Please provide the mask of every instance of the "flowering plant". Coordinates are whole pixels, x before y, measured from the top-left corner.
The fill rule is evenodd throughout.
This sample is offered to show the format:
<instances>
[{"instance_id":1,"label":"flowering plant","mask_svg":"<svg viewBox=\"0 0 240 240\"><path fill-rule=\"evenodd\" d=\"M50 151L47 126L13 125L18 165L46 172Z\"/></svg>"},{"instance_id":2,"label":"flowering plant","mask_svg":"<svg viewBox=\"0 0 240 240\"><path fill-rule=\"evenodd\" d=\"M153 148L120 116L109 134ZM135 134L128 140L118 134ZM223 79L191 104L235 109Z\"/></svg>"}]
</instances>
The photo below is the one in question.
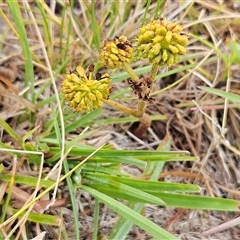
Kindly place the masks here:
<instances>
[{"instance_id":1,"label":"flowering plant","mask_svg":"<svg viewBox=\"0 0 240 240\"><path fill-rule=\"evenodd\" d=\"M152 87L158 70L160 66L171 66L177 62L180 55L185 55L188 42L188 36L182 31L182 27L175 22L169 22L166 18L152 20L141 27L136 40L136 47L133 47L131 42L125 36L115 37L104 42L99 53L99 58L103 65L110 69L125 69L130 75L128 82L134 93L138 98L138 103L136 108L130 108L114 101L109 99L111 91L111 81L109 73L93 78L94 67L90 65L87 74L80 65L73 71L65 75L65 78L62 85L62 90L64 98L72 108L79 112L84 111L90 111L101 107L105 103L121 111L140 119L140 125L134 132L136 136L141 136L151 124L150 117L145 112L147 104L154 100L151 96ZM149 76L143 77L137 76L130 65L133 59L148 59L152 66Z\"/></svg>"}]
</instances>

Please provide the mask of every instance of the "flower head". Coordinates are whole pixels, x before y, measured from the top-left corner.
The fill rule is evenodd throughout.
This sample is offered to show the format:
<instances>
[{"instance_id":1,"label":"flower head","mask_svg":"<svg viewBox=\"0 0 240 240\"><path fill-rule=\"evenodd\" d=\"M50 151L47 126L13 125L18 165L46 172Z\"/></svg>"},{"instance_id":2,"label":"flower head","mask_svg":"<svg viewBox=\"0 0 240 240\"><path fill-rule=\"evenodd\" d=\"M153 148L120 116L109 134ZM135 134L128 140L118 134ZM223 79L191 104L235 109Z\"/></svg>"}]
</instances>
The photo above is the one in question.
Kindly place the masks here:
<instances>
[{"instance_id":1,"label":"flower head","mask_svg":"<svg viewBox=\"0 0 240 240\"><path fill-rule=\"evenodd\" d=\"M130 42L128 41L126 36L122 36L118 37L117 36L113 38L115 39L105 41L102 46L99 53L99 57L102 63L106 66L112 69L117 68L121 69L123 67L123 63L130 63L133 53L133 49Z\"/></svg>"},{"instance_id":2,"label":"flower head","mask_svg":"<svg viewBox=\"0 0 240 240\"><path fill-rule=\"evenodd\" d=\"M108 74L101 76L99 80L92 79L92 73L90 70L88 75L80 65L75 70L70 73L65 75L65 78L62 84L62 90L64 98L72 108L79 112L84 111L90 111L102 106L103 104L103 99L108 99L110 92L111 88L110 83L110 78Z\"/></svg>"},{"instance_id":3,"label":"flower head","mask_svg":"<svg viewBox=\"0 0 240 240\"><path fill-rule=\"evenodd\" d=\"M141 28L140 29L137 39L138 46L137 49L139 54L141 58L149 58L150 62L155 63L161 65L166 65L170 66L178 61L179 55L186 55L186 49L185 47L188 43L188 39L187 35L182 32L182 27L178 24L174 22L169 22L165 19L157 19L148 23Z\"/></svg>"}]
</instances>

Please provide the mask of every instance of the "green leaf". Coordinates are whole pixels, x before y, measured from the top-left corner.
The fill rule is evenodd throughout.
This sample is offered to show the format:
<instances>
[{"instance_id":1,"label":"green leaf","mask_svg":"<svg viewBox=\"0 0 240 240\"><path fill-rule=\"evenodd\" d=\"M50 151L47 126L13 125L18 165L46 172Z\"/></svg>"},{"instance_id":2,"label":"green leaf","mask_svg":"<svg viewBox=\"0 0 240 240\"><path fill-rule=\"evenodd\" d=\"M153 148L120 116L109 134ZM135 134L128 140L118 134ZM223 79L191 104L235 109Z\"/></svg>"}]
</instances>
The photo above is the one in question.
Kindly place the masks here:
<instances>
[{"instance_id":1,"label":"green leaf","mask_svg":"<svg viewBox=\"0 0 240 240\"><path fill-rule=\"evenodd\" d=\"M42 155L38 154L27 153L26 151L26 153L27 159L32 163L33 163L39 166L41 163L42 159ZM28 142L26 143L25 143L23 147L24 147L24 150L29 151L31 151L37 153L36 149L36 145L35 147L32 143Z\"/></svg>"},{"instance_id":2,"label":"green leaf","mask_svg":"<svg viewBox=\"0 0 240 240\"><path fill-rule=\"evenodd\" d=\"M128 123L139 122L139 119L131 116L127 117L117 118L111 118L96 120L98 121L93 120L90 122L88 122L88 125L98 125L96 126L105 125L113 124ZM167 119L168 118L164 115L160 115L154 115L150 116L151 121L158 120L162 121Z\"/></svg>"},{"instance_id":3,"label":"green leaf","mask_svg":"<svg viewBox=\"0 0 240 240\"><path fill-rule=\"evenodd\" d=\"M5 131L15 140L20 143L21 138L20 137L17 133L17 132L13 130L10 126L11 125L8 125L1 117L0 120L0 126L2 126Z\"/></svg>"},{"instance_id":4,"label":"green leaf","mask_svg":"<svg viewBox=\"0 0 240 240\"><path fill-rule=\"evenodd\" d=\"M69 143L69 140L66 145L66 149L65 150L66 152L71 148L79 141L93 134L96 130L91 130L93 131L89 131L85 133L81 134L78 136L72 139ZM57 149L59 150L55 152L56 154L50 159L48 159L49 164L51 162L53 162L59 160L60 156L61 156L61 152L60 148ZM55 139L53 141L49 141L51 139L48 139L48 143L49 142L54 142L59 145L60 144L56 142ZM93 152L94 150L95 149L91 150ZM50 147L49 150L50 152ZM92 149L91 147L90 149Z\"/></svg>"},{"instance_id":5,"label":"green leaf","mask_svg":"<svg viewBox=\"0 0 240 240\"><path fill-rule=\"evenodd\" d=\"M84 184L92 188L113 198L125 200L127 199L129 201L136 203L147 203L147 201L138 196L133 194L131 195L128 194L122 191L118 191L118 189L108 186L102 184L92 183L86 183Z\"/></svg>"},{"instance_id":6,"label":"green leaf","mask_svg":"<svg viewBox=\"0 0 240 240\"><path fill-rule=\"evenodd\" d=\"M14 181L15 183L24 184L26 185L35 187L37 185L38 179L34 177L30 176L19 175L15 175L14 177ZM40 182L39 186L42 187L47 188L51 186L54 182L50 180L41 179ZM12 176L11 174L1 173L0 176L0 180L8 182L11 180Z\"/></svg>"},{"instance_id":7,"label":"green leaf","mask_svg":"<svg viewBox=\"0 0 240 240\"><path fill-rule=\"evenodd\" d=\"M159 151L139 150L117 150L101 149L94 155L97 157L106 157L110 158L115 157L136 157L140 159L147 159L149 160L154 159L156 162L158 158L161 160L166 160L163 158L167 158L167 160L173 159L175 161L182 160L187 154L187 159L185 160L196 160L196 157L193 157L189 156L189 152L187 151L166 151L168 152L163 151ZM77 156L87 156L92 153L92 149L82 149L74 148L70 151L70 155ZM59 151L59 147L50 147L50 152L54 153Z\"/></svg>"},{"instance_id":8,"label":"green leaf","mask_svg":"<svg viewBox=\"0 0 240 240\"><path fill-rule=\"evenodd\" d=\"M0 151L2 151L6 152L11 155L14 156L16 156L20 158L22 155L21 153L17 152L17 150L11 149L12 148L8 145L4 143L0 142Z\"/></svg>"},{"instance_id":9,"label":"green leaf","mask_svg":"<svg viewBox=\"0 0 240 240\"><path fill-rule=\"evenodd\" d=\"M240 103L240 96L236 94L223 91L218 89L207 87L199 86L201 87L197 87L203 90L217 95L227 99L230 101L235 103L236 102Z\"/></svg>"},{"instance_id":10,"label":"green leaf","mask_svg":"<svg viewBox=\"0 0 240 240\"><path fill-rule=\"evenodd\" d=\"M199 186L191 184L190 184L170 183L157 181L145 180L122 177L106 175L107 174L101 174L95 173L94 176L106 179L113 180L117 182L123 183L130 186L140 190L145 191L149 193L154 192L163 192L167 191L168 192L199 192L200 190Z\"/></svg>"},{"instance_id":11,"label":"green leaf","mask_svg":"<svg viewBox=\"0 0 240 240\"><path fill-rule=\"evenodd\" d=\"M102 109L100 108L98 109L86 114L73 122L65 126L65 134L69 133L73 131L74 131L80 127L84 126L88 126L91 121L102 113ZM52 133L48 135L48 138L52 138L56 136L56 134L54 133Z\"/></svg>"},{"instance_id":12,"label":"green leaf","mask_svg":"<svg viewBox=\"0 0 240 240\"><path fill-rule=\"evenodd\" d=\"M34 128L25 134L22 138L22 144L23 146L25 142L31 135L32 137L33 133L41 126L38 126Z\"/></svg>"},{"instance_id":13,"label":"green leaf","mask_svg":"<svg viewBox=\"0 0 240 240\"><path fill-rule=\"evenodd\" d=\"M60 217L46 214L38 213L31 213L33 212L29 213L27 218L29 221L41 224L49 225L54 226L61 226L62 222L62 219ZM14 209L8 209L8 213L12 215L18 212L18 210ZM23 217L26 212L24 210L19 216L20 218Z\"/></svg>"},{"instance_id":14,"label":"green leaf","mask_svg":"<svg viewBox=\"0 0 240 240\"><path fill-rule=\"evenodd\" d=\"M124 172L123 172L120 170L112 169L114 168L106 166L102 167L97 165L87 164L88 163L84 164L81 168L84 172L93 172L104 173L108 174L121 176L130 177L130 175Z\"/></svg>"},{"instance_id":15,"label":"green leaf","mask_svg":"<svg viewBox=\"0 0 240 240\"><path fill-rule=\"evenodd\" d=\"M240 64L240 44L237 42L233 40L234 41L231 41L228 45L228 46L231 51L231 62L235 64Z\"/></svg>"},{"instance_id":16,"label":"green leaf","mask_svg":"<svg viewBox=\"0 0 240 240\"><path fill-rule=\"evenodd\" d=\"M125 238L132 226L132 224L129 220L122 218L124 217L119 217L119 218L112 231L110 235L111 240L112 239L117 240L121 237ZM143 173L146 177L146 175L150 176L149 180L157 181L165 163L166 162L160 161L162 162L150 162L145 169ZM157 148L158 151L170 151L171 145L171 137L170 135L166 135L159 146ZM128 202L127 205L129 207L135 211L139 213L143 210L145 203L138 201L135 204L134 199L132 202Z\"/></svg>"},{"instance_id":17,"label":"green leaf","mask_svg":"<svg viewBox=\"0 0 240 240\"><path fill-rule=\"evenodd\" d=\"M7 4L11 13L13 20L14 21L17 28L18 36L22 49L23 57L25 60L25 68L24 66L25 71L25 75L24 80L25 78L24 86L26 87L30 85L31 93L30 91L31 97L32 104L33 103L35 103L34 81L34 77L33 64L32 55L28 38L26 32L25 28L24 21L21 14L19 3L15 1L7 0Z\"/></svg>"},{"instance_id":18,"label":"green leaf","mask_svg":"<svg viewBox=\"0 0 240 240\"><path fill-rule=\"evenodd\" d=\"M157 225L140 214L136 212L130 208L110 197L96 190L82 184L81 188L89 193L107 206L118 214L124 217L149 233L158 239L171 240L177 240L178 238L161 228Z\"/></svg>"},{"instance_id":19,"label":"green leaf","mask_svg":"<svg viewBox=\"0 0 240 240\"><path fill-rule=\"evenodd\" d=\"M112 163L116 162L130 164L138 166L145 167L146 162L155 161L195 161L197 157L189 156L189 152L185 151L180 152L169 151L169 152L142 150L116 150L102 149L95 153L93 157L88 160L88 162L101 163ZM92 149L82 148L75 148L70 151L69 156L76 156L75 160L80 161L81 157L88 156L94 151ZM52 162L56 161L60 151L60 147L50 147L49 150L52 153L56 155L47 161Z\"/></svg>"},{"instance_id":20,"label":"green leaf","mask_svg":"<svg viewBox=\"0 0 240 240\"><path fill-rule=\"evenodd\" d=\"M158 197L163 200L166 204L167 206L171 207L189 209L215 210L218 211L238 211L238 201L229 199L217 198L190 195L182 194L169 193L155 192L149 192L153 195ZM102 192L111 197L120 199L124 199L128 198L128 200L135 202L141 202L143 203L144 201L136 196L132 195L131 197L127 195L127 194L123 192L119 192L116 188L112 188L108 186L104 186L100 184L88 184L89 186Z\"/></svg>"},{"instance_id":21,"label":"green leaf","mask_svg":"<svg viewBox=\"0 0 240 240\"><path fill-rule=\"evenodd\" d=\"M101 177L99 173L96 177L93 172L92 175L88 174L86 174L84 175L85 179L86 179L90 180L96 183L99 183L103 185L108 186L115 189L116 191L115 199L116 198L118 198L117 192L125 194L126 198L125 200L129 200L128 196L132 197L133 196L147 203L150 203L160 205L165 205L165 203L160 199L148 193L142 191L138 189L119 182L115 181L111 179L105 178L106 176L106 174L102 174L102 176Z\"/></svg>"},{"instance_id":22,"label":"green leaf","mask_svg":"<svg viewBox=\"0 0 240 240\"><path fill-rule=\"evenodd\" d=\"M176 207L178 208L195 209L211 210L222 211L238 211L238 201L236 200L221 198L217 198L201 196L188 195L184 194L164 193L151 193L154 195L160 198L166 202L168 207L169 206Z\"/></svg>"}]
</instances>

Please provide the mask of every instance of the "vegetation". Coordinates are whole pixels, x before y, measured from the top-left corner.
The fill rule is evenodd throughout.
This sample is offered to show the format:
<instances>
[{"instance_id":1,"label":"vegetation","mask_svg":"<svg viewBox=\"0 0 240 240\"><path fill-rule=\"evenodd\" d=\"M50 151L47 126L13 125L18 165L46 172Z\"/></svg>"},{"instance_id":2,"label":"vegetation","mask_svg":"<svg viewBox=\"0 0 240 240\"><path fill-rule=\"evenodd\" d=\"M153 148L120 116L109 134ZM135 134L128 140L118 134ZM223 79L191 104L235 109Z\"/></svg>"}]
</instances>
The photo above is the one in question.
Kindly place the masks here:
<instances>
[{"instance_id":1,"label":"vegetation","mask_svg":"<svg viewBox=\"0 0 240 240\"><path fill-rule=\"evenodd\" d=\"M194 239L209 235L218 239L220 230L239 224L239 218L234 219L239 205L239 146L239 66L240 60L239 29L239 7L235 1L230 1L225 5L212 1L181 1L171 4L161 1L50 1L18 2L8 1L0 3L1 27L0 108L0 190L0 239L53 239ZM224 239L231 239L240 234L237 228L224 232Z\"/></svg>"}]
</instances>

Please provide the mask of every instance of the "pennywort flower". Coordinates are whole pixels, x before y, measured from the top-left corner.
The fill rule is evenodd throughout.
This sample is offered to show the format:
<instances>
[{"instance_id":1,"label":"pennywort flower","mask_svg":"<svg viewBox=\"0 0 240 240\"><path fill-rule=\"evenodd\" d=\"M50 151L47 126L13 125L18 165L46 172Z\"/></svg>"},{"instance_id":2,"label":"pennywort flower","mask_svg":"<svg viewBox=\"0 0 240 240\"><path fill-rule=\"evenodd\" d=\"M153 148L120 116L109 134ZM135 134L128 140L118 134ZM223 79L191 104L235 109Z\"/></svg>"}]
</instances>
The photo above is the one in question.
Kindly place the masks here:
<instances>
[{"instance_id":1,"label":"pennywort flower","mask_svg":"<svg viewBox=\"0 0 240 240\"><path fill-rule=\"evenodd\" d=\"M119 69L123 68L123 63L130 63L131 59L133 55L133 49L130 42L128 40L126 36L119 36L121 37L116 36L113 40L109 39L104 42L103 45L100 50L99 55L100 61L107 67L112 69L115 68L119 68Z\"/></svg>"},{"instance_id":2,"label":"pennywort flower","mask_svg":"<svg viewBox=\"0 0 240 240\"><path fill-rule=\"evenodd\" d=\"M185 47L188 43L188 38L186 34L182 32L182 27L175 22L170 22L165 19L156 19L152 21L141 27L137 39L137 45L138 43L137 50L140 58L148 58L150 62L160 65L166 65L170 66L178 61L179 55L186 55L186 49Z\"/></svg>"},{"instance_id":3,"label":"pennywort flower","mask_svg":"<svg viewBox=\"0 0 240 240\"><path fill-rule=\"evenodd\" d=\"M87 75L84 70L81 66L79 66L73 71L68 74L66 74L62 84L62 91L64 99L68 102L69 106L79 112L84 111L90 111L98 108L103 105L103 99L108 99L110 92L111 88L110 83L110 78L108 74L101 76L99 80L95 79L92 79L92 74L91 70Z\"/></svg>"}]
</instances>

